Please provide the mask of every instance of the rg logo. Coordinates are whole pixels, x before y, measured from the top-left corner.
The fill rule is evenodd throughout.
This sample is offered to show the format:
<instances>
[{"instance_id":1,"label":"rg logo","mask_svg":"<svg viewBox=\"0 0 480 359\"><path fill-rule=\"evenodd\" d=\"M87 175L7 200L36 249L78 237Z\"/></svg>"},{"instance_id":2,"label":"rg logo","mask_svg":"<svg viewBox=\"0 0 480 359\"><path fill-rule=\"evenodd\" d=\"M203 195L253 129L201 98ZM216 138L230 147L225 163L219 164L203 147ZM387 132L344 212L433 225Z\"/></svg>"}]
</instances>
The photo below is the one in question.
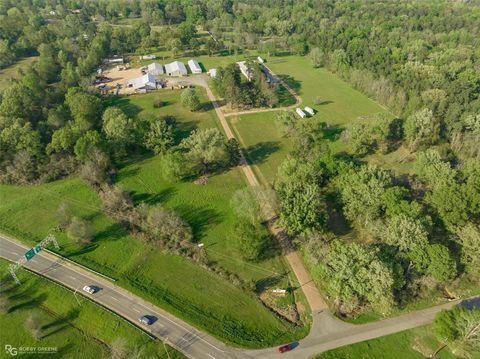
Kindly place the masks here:
<instances>
[{"instance_id":1,"label":"rg logo","mask_svg":"<svg viewBox=\"0 0 480 359\"><path fill-rule=\"evenodd\" d=\"M5 352L11 355L12 356L16 356L18 353L17 348L16 348L9 344L6 344L5 347Z\"/></svg>"}]
</instances>

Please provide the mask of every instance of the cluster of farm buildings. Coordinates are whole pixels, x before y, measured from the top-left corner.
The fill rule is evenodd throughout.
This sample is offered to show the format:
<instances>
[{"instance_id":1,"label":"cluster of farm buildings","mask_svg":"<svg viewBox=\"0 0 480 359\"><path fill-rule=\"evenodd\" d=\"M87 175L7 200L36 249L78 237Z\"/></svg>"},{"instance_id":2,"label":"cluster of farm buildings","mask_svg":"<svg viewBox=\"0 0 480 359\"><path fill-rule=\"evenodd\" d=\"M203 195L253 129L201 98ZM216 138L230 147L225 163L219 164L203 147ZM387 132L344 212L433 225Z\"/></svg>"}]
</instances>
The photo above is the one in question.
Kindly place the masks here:
<instances>
[{"instance_id":1,"label":"cluster of farm buildings","mask_svg":"<svg viewBox=\"0 0 480 359\"><path fill-rule=\"evenodd\" d=\"M201 74L203 70L198 61L194 59L188 60L186 65L182 62L178 61L174 61L165 65L157 62L152 62L147 66L140 68L131 68L126 64L123 57L115 57L104 59L104 64L117 66L104 74L100 68L95 83L96 85L100 84L99 88L105 93L114 90L118 93L141 93L160 88L165 87L167 81L163 78L157 78L164 76L180 77L187 76L189 72L192 74ZM240 61L236 63L242 73L249 82L252 78L253 72L246 61ZM140 60L156 60L156 55L143 55ZM217 72L216 69L211 69L207 72L211 77L215 77ZM258 62L263 64L264 60L258 56ZM270 82L269 75L266 80Z\"/></svg>"}]
</instances>

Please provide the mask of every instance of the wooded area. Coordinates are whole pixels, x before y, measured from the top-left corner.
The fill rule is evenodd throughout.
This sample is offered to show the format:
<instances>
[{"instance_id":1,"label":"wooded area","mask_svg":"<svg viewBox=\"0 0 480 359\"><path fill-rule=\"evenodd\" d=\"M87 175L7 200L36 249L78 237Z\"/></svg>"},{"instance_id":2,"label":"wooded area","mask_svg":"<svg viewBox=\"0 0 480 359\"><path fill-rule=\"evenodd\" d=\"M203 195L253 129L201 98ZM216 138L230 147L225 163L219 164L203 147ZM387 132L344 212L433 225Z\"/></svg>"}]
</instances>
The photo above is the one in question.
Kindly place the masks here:
<instances>
[{"instance_id":1,"label":"wooded area","mask_svg":"<svg viewBox=\"0 0 480 359\"><path fill-rule=\"evenodd\" d=\"M177 121L173 116L135 118L90 87L96 69L107 56L144 54L159 49L178 54L225 55L259 53L272 57L289 54L309 56L313 68L324 67L388 109L390 113L374 115L343 132L343 139L351 145L352 152L333 153L328 142L332 130L318 117L298 119L293 112L279 111L275 123L294 148L280 166L272 188L257 193L239 192L231 202L238 215L234 235L245 261L259 261L268 249L270 239L254 201L278 201L279 222L303 252L310 267L338 314L351 317L370 310L385 315L445 289L479 288L480 276L480 136L480 9L478 1L463 2L437 1L316 1L264 0L60 1L52 0L24 1L0 0L0 68L4 68L24 57L38 56L38 60L0 93L0 183L26 185L49 182L78 174L100 195L105 213L140 240L207 265L205 253L194 244L191 225L174 211L157 204L138 204L114 182L119 167L139 155L162 156L162 170L173 182L200 178L238 166L239 143L227 139L217 128L195 129L176 141ZM254 80L245 82L235 64L220 68L211 85L233 107L273 107L278 104L277 94L265 83L258 66L252 64ZM388 154L403 145L415 159L411 174L398 174L367 162L366 155L377 153ZM73 241L87 245L94 234L86 221L69 213L67 208L59 208L61 227ZM189 88L181 94L181 104L191 112L203 110L197 91ZM339 218L348 230L354 228L363 234L363 240L344 240L331 224ZM246 289L250 284L210 265L226 278L236 278ZM241 202L252 203L249 214ZM159 98L152 106L160 108L163 102Z\"/></svg>"}]
</instances>

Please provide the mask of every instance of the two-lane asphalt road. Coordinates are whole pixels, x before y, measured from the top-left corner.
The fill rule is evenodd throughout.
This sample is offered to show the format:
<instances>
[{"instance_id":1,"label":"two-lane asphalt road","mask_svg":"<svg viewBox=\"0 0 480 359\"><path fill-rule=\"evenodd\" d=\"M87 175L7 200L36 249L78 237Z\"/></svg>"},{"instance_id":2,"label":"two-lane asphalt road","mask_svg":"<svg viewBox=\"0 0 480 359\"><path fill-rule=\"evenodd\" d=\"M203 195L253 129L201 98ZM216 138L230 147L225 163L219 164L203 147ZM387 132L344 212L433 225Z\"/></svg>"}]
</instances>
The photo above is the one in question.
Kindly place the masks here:
<instances>
[{"instance_id":1,"label":"two-lane asphalt road","mask_svg":"<svg viewBox=\"0 0 480 359\"><path fill-rule=\"evenodd\" d=\"M313 314L313 324L309 335L292 351L283 354L279 354L276 347L259 350L244 350L227 346L215 338L199 331L190 325L109 281L93 273L46 252L41 252L24 266L30 270L55 281L75 291L77 295L84 295L130 321L141 328L175 348L190 358L203 359L254 358L268 359L273 358L306 359L324 351L406 330L431 323L438 312L443 309L447 309L460 302L459 300L367 324L359 325L348 324L336 318L327 311L321 311ZM17 260L25 253L28 248L14 240L0 235L0 256L11 261ZM150 326L140 325L138 318L143 315L150 315L159 319ZM92 295L86 293L81 289L86 285L94 285L103 289Z\"/></svg>"},{"instance_id":2,"label":"two-lane asphalt road","mask_svg":"<svg viewBox=\"0 0 480 359\"><path fill-rule=\"evenodd\" d=\"M228 348L224 344L212 337L200 332L191 326L157 307L115 285L115 284L49 253L41 252L25 265L26 268L55 281L75 291L77 295L84 295L137 325L154 336L164 341L191 358L200 359L248 358L248 356L237 350ZM0 235L0 256L11 261L16 261L25 253L28 248L10 239ZM148 326L139 323L138 318L144 315L149 315L158 318L152 325ZM101 288L97 293L90 295L81 289L86 285L92 285Z\"/></svg>"}]
</instances>

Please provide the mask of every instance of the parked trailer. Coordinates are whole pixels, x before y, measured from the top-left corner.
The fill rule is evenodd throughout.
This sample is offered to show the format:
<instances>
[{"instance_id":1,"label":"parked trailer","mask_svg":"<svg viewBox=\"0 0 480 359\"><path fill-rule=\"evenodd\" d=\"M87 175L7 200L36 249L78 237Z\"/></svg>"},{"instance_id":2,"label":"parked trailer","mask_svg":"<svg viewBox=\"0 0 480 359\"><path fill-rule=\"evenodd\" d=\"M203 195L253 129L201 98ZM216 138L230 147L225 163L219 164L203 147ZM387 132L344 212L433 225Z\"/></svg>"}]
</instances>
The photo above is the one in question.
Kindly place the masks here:
<instances>
[{"instance_id":1,"label":"parked trailer","mask_svg":"<svg viewBox=\"0 0 480 359\"><path fill-rule=\"evenodd\" d=\"M305 118L306 116L306 114L302 109L298 108L297 107L296 112L301 118Z\"/></svg>"},{"instance_id":2,"label":"parked trailer","mask_svg":"<svg viewBox=\"0 0 480 359\"><path fill-rule=\"evenodd\" d=\"M304 110L312 116L315 114L314 108L313 110L311 107L306 106L304 109Z\"/></svg>"}]
</instances>

